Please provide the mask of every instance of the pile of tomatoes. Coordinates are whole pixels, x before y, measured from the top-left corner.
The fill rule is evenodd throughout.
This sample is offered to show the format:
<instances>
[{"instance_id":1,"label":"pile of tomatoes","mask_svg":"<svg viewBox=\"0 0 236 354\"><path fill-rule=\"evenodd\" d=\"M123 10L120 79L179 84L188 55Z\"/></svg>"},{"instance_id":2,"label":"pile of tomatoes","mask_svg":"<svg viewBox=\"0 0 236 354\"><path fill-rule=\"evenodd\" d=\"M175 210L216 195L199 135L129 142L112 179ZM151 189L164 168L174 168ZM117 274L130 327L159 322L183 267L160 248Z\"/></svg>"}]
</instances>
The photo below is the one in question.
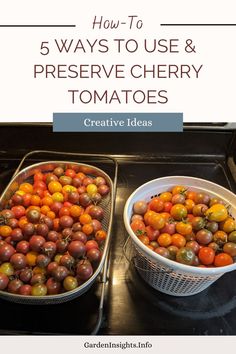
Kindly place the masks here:
<instances>
[{"instance_id":1,"label":"pile of tomatoes","mask_svg":"<svg viewBox=\"0 0 236 354\"><path fill-rule=\"evenodd\" d=\"M183 186L174 186L170 191L166 191L153 198L148 202L140 200L134 203L133 208L133 214L131 220L131 228L141 242L154 252L162 256L183 264L200 267L220 267L229 265L233 263L236 256L236 224L234 219L229 212L229 206L226 206L222 200L212 197L205 193L193 191Z\"/></svg>"},{"instance_id":2,"label":"pile of tomatoes","mask_svg":"<svg viewBox=\"0 0 236 354\"><path fill-rule=\"evenodd\" d=\"M49 173L44 173L37 169L29 181L22 182L9 201L7 207L0 212L0 289L14 294L39 296L59 294L76 288L92 276L102 257L102 248L107 234L101 223L104 216L104 210L99 204L104 197L109 194L109 187L102 176L95 177L79 171L78 165L60 165Z\"/></svg>"}]
</instances>

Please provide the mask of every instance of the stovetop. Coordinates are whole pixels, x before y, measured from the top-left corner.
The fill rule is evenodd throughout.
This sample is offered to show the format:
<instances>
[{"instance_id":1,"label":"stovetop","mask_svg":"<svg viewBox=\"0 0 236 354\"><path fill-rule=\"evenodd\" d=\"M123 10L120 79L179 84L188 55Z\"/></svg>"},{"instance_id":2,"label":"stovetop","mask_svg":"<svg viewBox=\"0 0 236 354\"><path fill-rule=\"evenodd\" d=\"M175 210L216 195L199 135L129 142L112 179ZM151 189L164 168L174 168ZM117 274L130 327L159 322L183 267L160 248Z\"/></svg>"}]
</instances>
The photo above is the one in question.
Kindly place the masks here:
<instances>
[{"instance_id":1,"label":"stovetop","mask_svg":"<svg viewBox=\"0 0 236 354\"><path fill-rule=\"evenodd\" d=\"M89 152L110 153L116 155L119 163L117 192L108 275L103 316L99 334L130 335L202 335L236 334L236 289L233 285L236 280L236 272L227 273L207 289L197 295L185 297L174 297L158 292L144 282L130 263L124 257L123 248L127 235L123 222L123 209L128 196L141 184L155 178L173 175L185 175L208 179L236 192L236 184L228 165L228 159L234 151L234 132L201 132L191 131L183 133L177 133L171 136L160 134L132 134L112 136L107 135L106 142L101 136L81 134L78 138L77 134L52 134L49 127L37 128L41 129L44 148L57 150L62 137L66 151L78 151L76 143L78 139L80 148L89 141ZM72 301L58 305L41 306L21 305L0 300L1 313L0 334L90 334L96 325L101 292L101 283L99 277L96 282L87 293ZM18 133L11 127L0 128L4 136L8 132L14 144L15 148L11 145L7 149L7 141L3 139L3 148L0 154L0 189L3 190L24 153L30 149L41 149L40 141L34 138L36 127L24 127L19 129ZM117 136L121 138L119 145Z\"/></svg>"}]
</instances>

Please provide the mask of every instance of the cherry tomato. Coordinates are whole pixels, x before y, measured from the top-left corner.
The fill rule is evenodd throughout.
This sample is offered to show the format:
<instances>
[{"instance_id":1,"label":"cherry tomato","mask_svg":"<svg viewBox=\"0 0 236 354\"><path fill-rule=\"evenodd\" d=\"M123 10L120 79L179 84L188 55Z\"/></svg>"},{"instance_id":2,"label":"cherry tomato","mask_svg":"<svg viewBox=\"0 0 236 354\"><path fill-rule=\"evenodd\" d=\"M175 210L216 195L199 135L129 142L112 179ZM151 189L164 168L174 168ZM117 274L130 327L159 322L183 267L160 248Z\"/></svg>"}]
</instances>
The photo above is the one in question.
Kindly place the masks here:
<instances>
[{"instance_id":1,"label":"cherry tomato","mask_svg":"<svg viewBox=\"0 0 236 354\"><path fill-rule=\"evenodd\" d=\"M228 212L226 208L223 204L215 204L209 208L205 213L209 220L212 221L220 222L226 220L228 216Z\"/></svg>"},{"instance_id":2,"label":"cherry tomato","mask_svg":"<svg viewBox=\"0 0 236 354\"><path fill-rule=\"evenodd\" d=\"M236 244L232 242L226 242L228 243L224 244L223 249L223 251L231 256L231 257L235 257L236 255Z\"/></svg>"},{"instance_id":3,"label":"cherry tomato","mask_svg":"<svg viewBox=\"0 0 236 354\"><path fill-rule=\"evenodd\" d=\"M171 236L171 245L173 245L179 248L181 248L185 246L186 242L186 240L184 236L180 234L176 233Z\"/></svg>"},{"instance_id":4,"label":"cherry tomato","mask_svg":"<svg viewBox=\"0 0 236 354\"><path fill-rule=\"evenodd\" d=\"M190 223L186 223L181 221L182 222L177 222L176 226L176 230L179 234L184 235L186 235L191 234L192 230L192 225Z\"/></svg>"},{"instance_id":5,"label":"cherry tomato","mask_svg":"<svg viewBox=\"0 0 236 354\"><path fill-rule=\"evenodd\" d=\"M217 267L226 266L232 264L233 264L233 259L229 254L225 253L219 253L219 254L215 256L214 266L215 265Z\"/></svg>"},{"instance_id":6,"label":"cherry tomato","mask_svg":"<svg viewBox=\"0 0 236 354\"><path fill-rule=\"evenodd\" d=\"M235 231L236 228L235 221L233 218L230 217L220 223L220 229L227 233L231 233L231 232Z\"/></svg>"},{"instance_id":7,"label":"cherry tomato","mask_svg":"<svg viewBox=\"0 0 236 354\"><path fill-rule=\"evenodd\" d=\"M132 229L137 236L138 236L145 233L145 225L143 221L139 220L134 220L133 222L132 220L131 227Z\"/></svg>"},{"instance_id":8,"label":"cherry tomato","mask_svg":"<svg viewBox=\"0 0 236 354\"><path fill-rule=\"evenodd\" d=\"M183 247L179 249L176 254L176 261L180 263L188 265L192 265L195 258L195 254L192 249L184 247Z\"/></svg>"},{"instance_id":9,"label":"cherry tomato","mask_svg":"<svg viewBox=\"0 0 236 354\"><path fill-rule=\"evenodd\" d=\"M160 194L159 198L164 202L170 202L172 198L172 196L173 196L171 192L164 192Z\"/></svg>"},{"instance_id":10,"label":"cherry tomato","mask_svg":"<svg viewBox=\"0 0 236 354\"><path fill-rule=\"evenodd\" d=\"M171 245L172 241L171 235L167 233L162 233L157 239L157 241L161 247L167 247Z\"/></svg>"},{"instance_id":11,"label":"cherry tomato","mask_svg":"<svg viewBox=\"0 0 236 354\"><path fill-rule=\"evenodd\" d=\"M149 222L150 226L154 227L153 228L158 230L163 228L165 224L165 220L160 214L156 213L154 214L152 214L149 218Z\"/></svg>"},{"instance_id":12,"label":"cherry tomato","mask_svg":"<svg viewBox=\"0 0 236 354\"><path fill-rule=\"evenodd\" d=\"M171 215L174 219L179 221L185 218L186 218L187 214L187 210L185 206L181 204L176 204L171 208L170 213Z\"/></svg>"},{"instance_id":13,"label":"cherry tomato","mask_svg":"<svg viewBox=\"0 0 236 354\"><path fill-rule=\"evenodd\" d=\"M176 186L175 185L172 189L172 193L173 195L178 194L182 194L186 192L187 191L185 187L180 185Z\"/></svg>"},{"instance_id":14,"label":"cherry tomato","mask_svg":"<svg viewBox=\"0 0 236 354\"><path fill-rule=\"evenodd\" d=\"M204 265L211 265L214 261L215 256L215 252L212 248L208 247L202 247L199 251L198 255L200 262Z\"/></svg>"},{"instance_id":15,"label":"cherry tomato","mask_svg":"<svg viewBox=\"0 0 236 354\"><path fill-rule=\"evenodd\" d=\"M159 212L163 211L164 207L164 202L158 197L153 198L151 201L150 201L148 206L150 210L157 212Z\"/></svg>"}]
</instances>

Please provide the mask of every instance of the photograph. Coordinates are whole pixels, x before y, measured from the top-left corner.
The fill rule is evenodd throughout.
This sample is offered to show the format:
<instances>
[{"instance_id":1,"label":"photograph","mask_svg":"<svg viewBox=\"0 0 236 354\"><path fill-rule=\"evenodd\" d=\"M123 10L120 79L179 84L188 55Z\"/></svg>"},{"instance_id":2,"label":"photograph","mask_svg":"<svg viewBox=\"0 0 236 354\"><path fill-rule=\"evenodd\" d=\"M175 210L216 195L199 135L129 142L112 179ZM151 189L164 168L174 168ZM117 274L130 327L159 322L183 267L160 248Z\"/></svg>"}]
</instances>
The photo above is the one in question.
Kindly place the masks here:
<instances>
[{"instance_id":1,"label":"photograph","mask_svg":"<svg viewBox=\"0 0 236 354\"><path fill-rule=\"evenodd\" d=\"M73 133L53 132L51 123L0 123L1 144L0 157L0 302L1 314L0 335L48 335L153 336L235 335L236 289L233 285L236 279L236 123L196 123L184 123L183 132L149 133Z\"/></svg>"}]
</instances>

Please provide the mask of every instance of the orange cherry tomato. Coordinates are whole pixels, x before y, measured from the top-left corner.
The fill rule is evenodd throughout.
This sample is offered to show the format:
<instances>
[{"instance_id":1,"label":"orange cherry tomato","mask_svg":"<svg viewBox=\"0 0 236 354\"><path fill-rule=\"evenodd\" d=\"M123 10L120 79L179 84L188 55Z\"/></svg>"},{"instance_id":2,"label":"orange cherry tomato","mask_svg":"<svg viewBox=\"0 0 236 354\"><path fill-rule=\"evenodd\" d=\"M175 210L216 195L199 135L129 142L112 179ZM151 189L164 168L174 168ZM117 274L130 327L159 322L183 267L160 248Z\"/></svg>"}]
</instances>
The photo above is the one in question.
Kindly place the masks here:
<instances>
[{"instance_id":1,"label":"orange cherry tomato","mask_svg":"<svg viewBox=\"0 0 236 354\"><path fill-rule=\"evenodd\" d=\"M191 234L192 230L192 225L190 223L186 223L181 221L176 224L176 229L178 233L185 236L186 235Z\"/></svg>"},{"instance_id":2,"label":"orange cherry tomato","mask_svg":"<svg viewBox=\"0 0 236 354\"><path fill-rule=\"evenodd\" d=\"M56 231L58 231L60 228L59 218L55 218L54 220L53 218L53 229Z\"/></svg>"},{"instance_id":3,"label":"orange cherry tomato","mask_svg":"<svg viewBox=\"0 0 236 354\"><path fill-rule=\"evenodd\" d=\"M51 194L53 194L57 192L61 192L62 190L62 186L60 182L56 181L51 181L48 185L48 189Z\"/></svg>"},{"instance_id":4,"label":"orange cherry tomato","mask_svg":"<svg viewBox=\"0 0 236 354\"><path fill-rule=\"evenodd\" d=\"M148 237L144 235L139 235L138 237L141 242L146 245L149 245L149 241L150 242Z\"/></svg>"},{"instance_id":5,"label":"orange cherry tomato","mask_svg":"<svg viewBox=\"0 0 236 354\"><path fill-rule=\"evenodd\" d=\"M136 219L131 222L131 227L133 231L137 236L145 233L145 225L143 221L138 219Z\"/></svg>"},{"instance_id":6,"label":"orange cherry tomato","mask_svg":"<svg viewBox=\"0 0 236 354\"><path fill-rule=\"evenodd\" d=\"M26 216L24 216L20 218L18 222L18 226L21 228L26 224L28 223L28 220Z\"/></svg>"},{"instance_id":7,"label":"orange cherry tomato","mask_svg":"<svg viewBox=\"0 0 236 354\"><path fill-rule=\"evenodd\" d=\"M211 265L214 261L215 255L215 251L210 247L203 247L199 250L198 257L200 261L203 265Z\"/></svg>"},{"instance_id":8,"label":"orange cherry tomato","mask_svg":"<svg viewBox=\"0 0 236 354\"><path fill-rule=\"evenodd\" d=\"M33 251L31 251L27 253L26 256L27 264L30 266L35 266L36 264L36 260L38 253Z\"/></svg>"},{"instance_id":9,"label":"orange cherry tomato","mask_svg":"<svg viewBox=\"0 0 236 354\"><path fill-rule=\"evenodd\" d=\"M47 212L46 216L53 220L54 218L55 220L56 216L55 212L54 212L50 210L50 211Z\"/></svg>"},{"instance_id":10,"label":"orange cherry tomato","mask_svg":"<svg viewBox=\"0 0 236 354\"><path fill-rule=\"evenodd\" d=\"M162 233L157 239L157 241L161 247L169 247L167 246L171 245L172 241L171 235L167 233Z\"/></svg>"},{"instance_id":11,"label":"orange cherry tomato","mask_svg":"<svg viewBox=\"0 0 236 354\"><path fill-rule=\"evenodd\" d=\"M233 264L233 259L229 254L225 253L219 253L219 254L215 256L214 265L217 267L226 266L232 264Z\"/></svg>"},{"instance_id":12,"label":"orange cherry tomato","mask_svg":"<svg viewBox=\"0 0 236 354\"><path fill-rule=\"evenodd\" d=\"M223 220L220 224L220 229L227 233L230 233L236 229L235 221L234 219L229 217L230 218L227 218L224 222Z\"/></svg>"},{"instance_id":13,"label":"orange cherry tomato","mask_svg":"<svg viewBox=\"0 0 236 354\"><path fill-rule=\"evenodd\" d=\"M45 215L48 214L46 213L50 211L50 210L49 206L45 205L44 204L41 208L41 213Z\"/></svg>"},{"instance_id":14,"label":"orange cherry tomato","mask_svg":"<svg viewBox=\"0 0 236 354\"><path fill-rule=\"evenodd\" d=\"M170 202L173 196L171 192L164 192L160 194L159 198L164 202Z\"/></svg>"},{"instance_id":15,"label":"orange cherry tomato","mask_svg":"<svg viewBox=\"0 0 236 354\"><path fill-rule=\"evenodd\" d=\"M83 225L88 224L92 222L92 218L89 214L85 213L83 214L79 217L80 224L81 223Z\"/></svg>"},{"instance_id":16,"label":"orange cherry tomato","mask_svg":"<svg viewBox=\"0 0 236 354\"><path fill-rule=\"evenodd\" d=\"M7 237L11 235L12 229L10 226L5 225L1 225L0 228L0 236L5 237Z\"/></svg>"},{"instance_id":17,"label":"orange cherry tomato","mask_svg":"<svg viewBox=\"0 0 236 354\"><path fill-rule=\"evenodd\" d=\"M194 201L197 193L193 191L189 190L191 191L187 191L186 194L186 198Z\"/></svg>"},{"instance_id":18,"label":"orange cherry tomato","mask_svg":"<svg viewBox=\"0 0 236 354\"><path fill-rule=\"evenodd\" d=\"M193 200L191 199L186 199L184 205L186 208L189 214L190 213L191 213L193 208L195 204Z\"/></svg>"},{"instance_id":19,"label":"orange cherry tomato","mask_svg":"<svg viewBox=\"0 0 236 354\"><path fill-rule=\"evenodd\" d=\"M162 229L165 225L166 221L160 214L156 213L155 214L150 216L149 218L149 222L150 226L151 226L156 230Z\"/></svg>"},{"instance_id":20,"label":"orange cherry tomato","mask_svg":"<svg viewBox=\"0 0 236 354\"><path fill-rule=\"evenodd\" d=\"M149 201L148 208L151 210L156 212L160 212L163 211L164 207L164 201L158 197L153 198L150 202Z\"/></svg>"},{"instance_id":21,"label":"orange cherry tomato","mask_svg":"<svg viewBox=\"0 0 236 354\"><path fill-rule=\"evenodd\" d=\"M69 210L70 210L70 215L73 217L78 217L82 214L83 210L81 207L82 206L76 205L72 205Z\"/></svg>"},{"instance_id":22,"label":"orange cherry tomato","mask_svg":"<svg viewBox=\"0 0 236 354\"><path fill-rule=\"evenodd\" d=\"M25 192L25 193L29 193L32 194L33 192L33 188L32 184L25 182L26 183L22 183L19 188L21 190Z\"/></svg>"},{"instance_id":23,"label":"orange cherry tomato","mask_svg":"<svg viewBox=\"0 0 236 354\"><path fill-rule=\"evenodd\" d=\"M186 218L187 214L187 210L185 206L181 204L177 204L173 205L170 211L170 214L174 219L179 221L185 218Z\"/></svg>"},{"instance_id":24,"label":"orange cherry tomato","mask_svg":"<svg viewBox=\"0 0 236 354\"><path fill-rule=\"evenodd\" d=\"M171 192L172 192L173 195L178 194L180 194L186 192L186 187L179 185L173 187Z\"/></svg>"},{"instance_id":25,"label":"orange cherry tomato","mask_svg":"<svg viewBox=\"0 0 236 354\"><path fill-rule=\"evenodd\" d=\"M184 236L180 234L176 233L171 236L171 245L173 245L179 248L181 248L185 246L186 242L186 240Z\"/></svg>"},{"instance_id":26,"label":"orange cherry tomato","mask_svg":"<svg viewBox=\"0 0 236 354\"><path fill-rule=\"evenodd\" d=\"M40 206L41 204L41 200L40 196L35 194L36 195L32 195L31 200L31 205L34 206Z\"/></svg>"},{"instance_id":27,"label":"orange cherry tomato","mask_svg":"<svg viewBox=\"0 0 236 354\"><path fill-rule=\"evenodd\" d=\"M94 230L92 224L84 224L82 227L82 233L83 231L86 235L90 235L92 234Z\"/></svg>"},{"instance_id":28,"label":"orange cherry tomato","mask_svg":"<svg viewBox=\"0 0 236 354\"><path fill-rule=\"evenodd\" d=\"M46 196L42 198L42 205L45 205L50 207L53 203L53 199L49 196Z\"/></svg>"},{"instance_id":29,"label":"orange cherry tomato","mask_svg":"<svg viewBox=\"0 0 236 354\"><path fill-rule=\"evenodd\" d=\"M166 212L162 212L161 214L160 212L160 216L164 218L166 222L168 221L171 216L170 217L170 213Z\"/></svg>"},{"instance_id":30,"label":"orange cherry tomato","mask_svg":"<svg viewBox=\"0 0 236 354\"><path fill-rule=\"evenodd\" d=\"M95 237L96 241L101 242L105 240L107 236L107 232L104 230L98 230L95 235Z\"/></svg>"},{"instance_id":31,"label":"orange cherry tomato","mask_svg":"<svg viewBox=\"0 0 236 354\"><path fill-rule=\"evenodd\" d=\"M59 217L66 215L70 216L70 208L63 206L59 211Z\"/></svg>"},{"instance_id":32,"label":"orange cherry tomato","mask_svg":"<svg viewBox=\"0 0 236 354\"><path fill-rule=\"evenodd\" d=\"M150 217L156 214L154 211L150 210L148 210L144 215L144 220L146 224L146 225L150 225Z\"/></svg>"}]
</instances>

